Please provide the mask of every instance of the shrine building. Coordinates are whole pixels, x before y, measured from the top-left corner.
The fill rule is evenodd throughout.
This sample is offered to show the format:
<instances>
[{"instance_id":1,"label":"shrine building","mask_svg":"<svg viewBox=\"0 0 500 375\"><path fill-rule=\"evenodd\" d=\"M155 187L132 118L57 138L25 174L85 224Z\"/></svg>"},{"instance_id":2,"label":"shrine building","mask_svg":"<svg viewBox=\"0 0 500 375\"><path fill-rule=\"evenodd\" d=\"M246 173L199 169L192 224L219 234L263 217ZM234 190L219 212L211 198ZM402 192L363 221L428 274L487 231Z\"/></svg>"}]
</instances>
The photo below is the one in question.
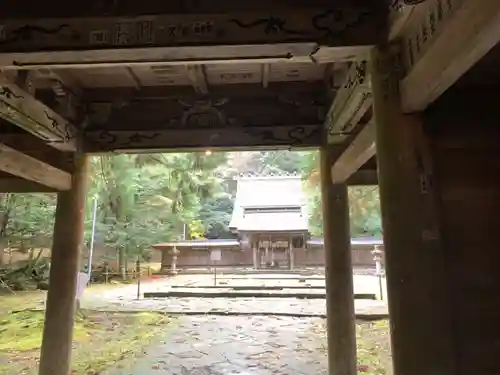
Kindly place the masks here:
<instances>
[{"instance_id":1,"label":"shrine building","mask_svg":"<svg viewBox=\"0 0 500 375\"><path fill-rule=\"evenodd\" d=\"M216 267L223 268L233 268L287 270L324 267L325 261L323 238L311 238L308 226L307 199L303 191L303 182L300 175L260 175L248 174L237 177L237 189L231 221L229 226L235 235L235 239L209 239L174 241L152 245L154 249L162 250L162 271L168 273L173 269L177 272L184 270ZM383 241L373 238L352 238L351 242L352 262L354 268L374 268L375 264L372 252L375 246L381 246ZM210 255L213 250L221 252L221 259L213 262ZM175 266L171 265L175 256Z\"/></svg>"},{"instance_id":2,"label":"shrine building","mask_svg":"<svg viewBox=\"0 0 500 375\"><path fill-rule=\"evenodd\" d=\"M51 268L39 367L39 375L66 375L70 372L78 262L82 245L90 156L117 153L149 153L212 150L319 149L323 216L329 374L356 375L357 363L348 185L379 185L393 365L395 375L500 375L500 276L500 245L496 235L500 230L500 0L177 0L104 0L70 1L5 0L0 3L0 192L51 192L58 195L51 254ZM232 225L243 240L243 252L252 266L297 267L307 233L297 201L268 202L262 207L242 196ZM269 223L266 215L280 218L280 223Z\"/></svg>"}]
</instances>

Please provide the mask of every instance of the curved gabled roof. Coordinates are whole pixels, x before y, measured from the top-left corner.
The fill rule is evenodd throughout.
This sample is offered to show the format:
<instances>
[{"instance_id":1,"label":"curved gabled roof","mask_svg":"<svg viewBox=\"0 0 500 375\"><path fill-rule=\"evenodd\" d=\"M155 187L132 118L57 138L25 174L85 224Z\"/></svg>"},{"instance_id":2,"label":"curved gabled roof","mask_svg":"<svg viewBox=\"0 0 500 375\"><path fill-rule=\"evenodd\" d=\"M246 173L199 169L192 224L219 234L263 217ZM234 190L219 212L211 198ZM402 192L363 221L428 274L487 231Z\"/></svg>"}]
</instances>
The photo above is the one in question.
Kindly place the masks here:
<instances>
[{"instance_id":1,"label":"curved gabled roof","mask_svg":"<svg viewBox=\"0 0 500 375\"><path fill-rule=\"evenodd\" d=\"M301 177L296 175L281 175L279 176L241 176L237 178L237 191L230 228L241 231L307 231L308 227L305 206L306 201L303 193Z\"/></svg>"}]
</instances>

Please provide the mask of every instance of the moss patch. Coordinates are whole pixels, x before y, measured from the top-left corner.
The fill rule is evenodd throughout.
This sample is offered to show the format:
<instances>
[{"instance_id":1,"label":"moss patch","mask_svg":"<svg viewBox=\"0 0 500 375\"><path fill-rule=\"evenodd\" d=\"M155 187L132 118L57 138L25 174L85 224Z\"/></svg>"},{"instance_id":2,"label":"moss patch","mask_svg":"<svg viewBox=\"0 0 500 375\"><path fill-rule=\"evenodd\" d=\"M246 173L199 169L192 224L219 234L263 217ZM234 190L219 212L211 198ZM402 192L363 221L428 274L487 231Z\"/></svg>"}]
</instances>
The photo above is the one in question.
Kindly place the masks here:
<instances>
[{"instance_id":1,"label":"moss patch","mask_svg":"<svg viewBox=\"0 0 500 375\"><path fill-rule=\"evenodd\" d=\"M162 314L145 312L134 314L99 312L88 312L86 318L79 317L75 323L73 350L73 374L96 374L119 361L131 359L142 353L144 348L150 345L154 338L168 329L171 319ZM39 358L39 350L42 338L44 313L40 311L21 311L19 312L0 316L0 375L35 374Z\"/></svg>"},{"instance_id":2,"label":"moss patch","mask_svg":"<svg viewBox=\"0 0 500 375\"><path fill-rule=\"evenodd\" d=\"M372 322L357 322L356 328L357 344L357 353L358 373L362 373L368 375L393 375L392 362L389 333L389 324L388 320L381 320ZM314 328L313 333L322 342L321 346L326 355L327 350L326 335L326 322L323 322Z\"/></svg>"}]
</instances>

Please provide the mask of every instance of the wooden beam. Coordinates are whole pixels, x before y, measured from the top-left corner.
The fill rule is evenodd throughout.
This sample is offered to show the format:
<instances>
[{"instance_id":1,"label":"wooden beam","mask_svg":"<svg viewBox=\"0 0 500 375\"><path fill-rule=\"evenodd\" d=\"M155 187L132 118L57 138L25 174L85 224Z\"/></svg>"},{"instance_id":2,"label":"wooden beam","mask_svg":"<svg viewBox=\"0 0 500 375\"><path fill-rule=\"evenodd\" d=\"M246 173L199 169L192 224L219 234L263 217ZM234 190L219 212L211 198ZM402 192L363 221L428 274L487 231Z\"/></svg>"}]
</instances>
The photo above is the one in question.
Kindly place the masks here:
<instances>
[{"instance_id":1,"label":"wooden beam","mask_svg":"<svg viewBox=\"0 0 500 375\"><path fill-rule=\"evenodd\" d=\"M202 45L242 45L295 42L312 42L327 46L341 47L346 46L372 45L382 41L384 36L385 10L380 4L367 1L358 3L335 3L325 6L272 9L223 12L193 13L189 14L166 12L162 14L144 14L140 16L120 17L75 17L64 19L59 18L5 19L2 23L2 52L41 52L66 50L79 55L77 51L100 49ZM91 55L87 53L87 61L92 60Z\"/></svg>"},{"instance_id":2,"label":"wooden beam","mask_svg":"<svg viewBox=\"0 0 500 375\"><path fill-rule=\"evenodd\" d=\"M317 63L343 62L366 58L369 53L370 47L366 45L339 47L320 46L315 42L301 42L297 43L278 43L235 45L189 46L168 47L137 47L67 51L31 52L16 52L0 54L0 64L5 71L27 69L31 70L48 69L79 69L148 66L175 66L221 64L253 64L286 62L309 63L313 61Z\"/></svg>"},{"instance_id":3,"label":"wooden beam","mask_svg":"<svg viewBox=\"0 0 500 375\"><path fill-rule=\"evenodd\" d=\"M321 145L322 133L322 123L304 125L262 126L227 127L222 128L174 129L165 129L158 126L156 130L90 130L85 133L84 142L84 151L90 153L99 153L115 151L129 152L148 151L190 151L212 149L220 149L243 148L250 149L256 147L300 148L317 147Z\"/></svg>"},{"instance_id":4,"label":"wooden beam","mask_svg":"<svg viewBox=\"0 0 500 375\"><path fill-rule=\"evenodd\" d=\"M63 152L48 145L40 139L30 134L15 128L14 129L19 131L16 133L11 133L4 131L2 131L0 138L1 143L42 162L50 165L58 169L69 172L73 169L74 163L74 154L69 152ZM0 118L0 130L5 125Z\"/></svg>"},{"instance_id":5,"label":"wooden beam","mask_svg":"<svg viewBox=\"0 0 500 375\"><path fill-rule=\"evenodd\" d=\"M434 101L458 80L466 72L500 41L500 2L487 0L452 0L445 2L436 0L432 2L431 13L420 15L419 19L412 21L412 28L403 34L403 42L407 73L400 83L402 108L405 113L421 111Z\"/></svg>"},{"instance_id":6,"label":"wooden beam","mask_svg":"<svg viewBox=\"0 0 500 375\"><path fill-rule=\"evenodd\" d=\"M408 27L412 19L419 16L416 14L423 14L427 9L427 5L433 1L431 0L412 0L408 1L404 0L393 0L389 8L389 40L392 41L399 37Z\"/></svg>"},{"instance_id":7,"label":"wooden beam","mask_svg":"<svg viewBox=\"0 0 500 375\"><path fill-rule=\"evenodd\" d=\"M316 99L323 97L324 91L324 86L322 80L317 81L297 82L269 82L268 89L264 89L261 83L250 83L219 85L214 86L210 88L210 96L213 97L240 98L248 98L265 97L272 98L278 96L283 97L301 95L317 95ZM155 86L143 87L138 91L131 87L114 87L92 88L86 89L84 95L85 102L92 103L114 102L118 98L122 98L126 101L163 100L184 98L187 99L203 99L204 95L193 95L192 87L184 85L185 86ZM321 102L325 102L324 98Z\"/></svg>"},{"instance_id":8,"label":"wooden beam","mask_svg":"<svg viewBox=\"0 0 500 375\"><path fill-rule=\"evenodd\" d=\"M128 16L154 14L195 14L203 13L207 14L218 13L250 12L266 10L271 11L278 10L327 8L331 6L331 0L310 0L306 2L302 0L275 0L271 3L267 0L256 0L245 2L240 2L232 0L212 0L208 2L171 1L167 2L159 1L148 1L126 0L115 1L89 0L85 2L66 3L59 0L47 0L41 8L36 0L24 0L22 4L15 0L5 0L0 3L0 14L6 14L10 17L19 19L36 18L48 18L53 17L62 18L116 16ZM361 5L373 3L373 0L336 0L335 5Z\"/></svg>"},{"instance_id":9,"label":"wooden beam","mask_svg":"<svg viewBox=\"0 0 500 375\"><path fill-rule=\"evenodd\" d=\"M270 64L266 63L267 64L262 64L262 86L263 88L267 88L269 84L269 78L270 68Z\"/></svg>"},{"instance_id":10,"label":"wooden beam","mask_svg":"<svg viewBox=\"0 0 500 375\"><path fill-rule=\"evenodd\" d=\"M59 191L54 188L42 185L28 180L13 176L8 177L0 176L0 193L51 193Z\"/></svg>"},{"instance_id":11,"label":"wooden beam","mask_svg":"<svg viewBox=\"0 0 500 375\"><path fill-rule=\"evenodd\" d=\"M370 107L372 102L372 97L370 83L370 74L368 70L366 61L352 63L350 68L340 89L338 89L332 104L328 112L325 123L325 127L327 130L327 135L328 143L338 143L343 141L351 134L358 123Z\"/></svg>"},{"instance_id":12,"label":"wooden beam","mask_svg":"<svg viewBox=\"0 0 500 375\"><path fill-rule=\"evenodd\" d=\"M48 144L53 147L63 151L75 151L75 139L77 132L74 126L51 109L20 88L6 77L0 73L0 117L12 123L43 140Z\"/></svg>"},{"instance_id":13,"label":"wooden beam","mask_svg":"<svg viewBox=\"0 0 500 375\"><path fill-rule=\"evenodd\" d=\"M45 163L21 152L4 144L0 143L0 170L30 181L44 185L59 190L68 190L71 185L71 176L70 174Z\"/></svg>"},{"instance_id":14,"label":"wooden beam","mask_svg":"<svg viewBox=\"0 0 500 375\"><path fill-rule=\"evenodd\" d=\"M186 86L182 91L167 87L157 90L142 90L129 98L124 97L125 105L114 109L108 117L97 112L95 116L90 115L87 130L137 130L140 123L140 129L145 130L169 129L186 130L256 126L264 127L285 125L290 126L321 123L325 120L323 110L325 101L323 87L320 80L317 84L307 85L269 85L268 89L263 89L260 83L253 85L235 85L238 91L226 84L226 89L213 88L209 95L193 95L192 87ZM90 105L90 110L101 106L101 112L105 112L102 107L112 103L101 103L101 99L111 99L108 91L101 92L102 96L97 92L89 95L87 101ZM170 92L167 97L160 96L166 92ZM114 99L121 98L117 92Z\"/></svg>"},{"instance_id":15,"label":"wooden beam","mask_svg":"<svg viewBox=\"0 0 500 375\"><path fill-rule=\"evenodd\" d=\"M361 130L347 148L333 164L331 174L333 183L343 183L367 162L371 158L375 155L376 151L375 138L375 123L373 119Z\"/></svg>"},{"instance_id":16,"label":"wooden beam","mask_svg":"<svg viewBox=\"0 0 500 375\"><path fill-rule=\"evenodd\" d=\"M349 186L359 186L378 185L378 181L377 170L363 169L359 169L352 175L347 179L346 184Z\"/></svg>"},{"instance_id":17,"label":"wooden beam","mask_svg":"<svg viewBox=\"0 0 500 375\"><path fill-rule=\"evenodd\" d=\"M203 65L187 65L186 70L187 74L196 93L204 95L208 94L208 86L206 78L205 71Z\"/></svg>"}]
</instances>

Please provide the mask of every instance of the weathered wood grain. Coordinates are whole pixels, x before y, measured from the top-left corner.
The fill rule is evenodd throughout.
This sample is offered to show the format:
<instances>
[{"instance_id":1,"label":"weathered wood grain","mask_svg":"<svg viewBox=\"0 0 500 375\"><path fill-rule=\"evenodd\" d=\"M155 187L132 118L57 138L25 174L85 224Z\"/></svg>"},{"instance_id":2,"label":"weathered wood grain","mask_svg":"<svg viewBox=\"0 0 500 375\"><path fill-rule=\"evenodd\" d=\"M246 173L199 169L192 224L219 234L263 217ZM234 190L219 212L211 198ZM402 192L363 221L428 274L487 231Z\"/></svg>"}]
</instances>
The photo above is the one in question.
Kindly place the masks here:
<instances>
[{"instance_id":1,"label":"weathered wood grain","mask_svg":"<svg viewBox=\"0 0 500 375\"><path fill-rule=\"evenodd\" d=\"M68 190L71 186L71 176L70 174L38 160L4 144L0 143L0 170L30 181L60 190Z\"/></svg>"},{"instance_id":2,"label":"weathered wood grain","mask_svg":"<svg viewBox=\"0 0 500 375\"><path fill-rule=\"evenodd\" d=\"M346 150L336 159L332 167L331 174L333 183L342 183L357 172L366 162L374 156L376 152L375 135L375 129L376 125L374 120L372 120L362 128L362 129L350 143Z\"/></svg>"},{"instance_id":3,"label":"weathered wood grain","mask_svg":"<svg viewBox=\"0 0 500 375\"><path fill-rule=\"evenodd\" d=\"M451 0L446 2L436 0L431 2L433 6L428 13L419 14L418 22L413 20L414 27L408 30L403 37L407 73L401 82L401 89L402 109L406 112L421 111L438 98L449 88L466 72L500 41L500 2L485 0Z\"/></svg>"},{"instance_id":4,"label":"weathered wood grain","mask_svg":"<svg viewBox=\"0 0 500 375\"><path fill-rule=\"evenodd\" d=\"M14 124L41 139L51 146L63 151L71 151L75 150L75 140L77 132L76 128L70 123L54 111L20 88L0 73L0 117Z\"/></svg>"},{"instance_id":5,"label":"weathered wood grain","mask_svg":"<svg viewBox=\"0 0 500 375\"><path fill-rule=\"evenodd\" d=\"M342 85L337 91L334 99L326 117L325 126L327 130L328 143L336 143L344 141L352 132L358 124L358 123L371 106L372 102L371 84L370 80L371 78L366 61L352 63L349 69Z\"/></svg>"},{"instance_id":6,"label":"weathered wood grain","mask_svg":"<svg viewBox=\"0 0 500 375\"><path fill-rule=\"evenodd\" d=\"M223 128L177 129L137 130L133 131L117 130L96 130L86 132L84 138L84 152L99 153L115 151L129 152L138 151L188 151L212 149L228 149L232 148L245 149L253 149L255 147L292 148L315 147L321 146L322 136L322 123L303 125L288 125L270 127L262 126L252 126Z\"/></svg>"}]
</instances>

